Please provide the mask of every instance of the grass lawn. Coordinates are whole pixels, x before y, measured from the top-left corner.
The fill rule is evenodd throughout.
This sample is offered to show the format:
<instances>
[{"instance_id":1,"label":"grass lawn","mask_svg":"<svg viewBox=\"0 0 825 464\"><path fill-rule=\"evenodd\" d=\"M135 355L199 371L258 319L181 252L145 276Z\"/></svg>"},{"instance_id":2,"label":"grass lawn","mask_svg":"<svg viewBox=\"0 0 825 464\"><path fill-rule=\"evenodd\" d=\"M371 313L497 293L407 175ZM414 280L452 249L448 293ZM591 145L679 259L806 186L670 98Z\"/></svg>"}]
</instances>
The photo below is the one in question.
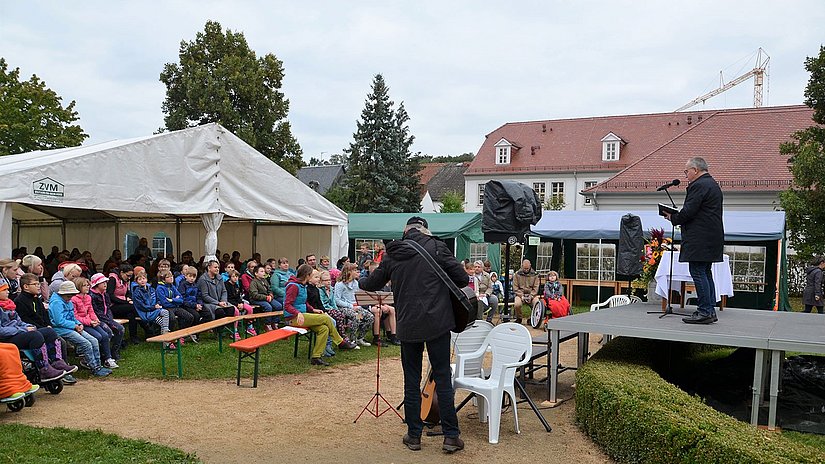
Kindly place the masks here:
<instances>
[{"instance_id":1,"label":"grass lawn","mask_svg":"<svg viewBox=\"0 0 825 464\"><path fill-rule=\"evenodd\" d=\"M219 345L216 336L210 332L201 334L200 343L196 344L187 339L182 349L183 379L235 379L238 355L237 351L228 347L230 342L225 336L223 342L223 352L219 352ZM276 342L262 348L259 368L260 376L271 376L285 374L296 374L320 367L310 365L307 355L308 345L305 338L300 341L297 359L293 357L294 340L290 339ZM137 345L129 345L121 354L120 368L115 370L112 376L116 378L162 378L161 365L160 344L144 342ZM359 350L337 350L336 356L327 359L332 365L370 361L376 358L376 347L363 347ZM172 353L166 356L167 377L176 378L177 370L176 355ZM400 356L400 347L392 345L381 349L383 357ZM253 366L245 363L242 367L242 380L251 379ZM79 378L90 378L88 371L82 370L77 373Z\"/></svg>"},{"instance_id":2,"label":"grass lawn","mask_svg":"<svg viewBox=\"0 0 825 464\"><path fill-rule=\"evenodd\" d=\"M197 463L202 462L196 457L179 450L139 440L126 439L98 431L80 431L62 428L39 428L15 424L0 425L0 463L104 463L108 464L129 463Z\"/></svg>"}]
</instances>

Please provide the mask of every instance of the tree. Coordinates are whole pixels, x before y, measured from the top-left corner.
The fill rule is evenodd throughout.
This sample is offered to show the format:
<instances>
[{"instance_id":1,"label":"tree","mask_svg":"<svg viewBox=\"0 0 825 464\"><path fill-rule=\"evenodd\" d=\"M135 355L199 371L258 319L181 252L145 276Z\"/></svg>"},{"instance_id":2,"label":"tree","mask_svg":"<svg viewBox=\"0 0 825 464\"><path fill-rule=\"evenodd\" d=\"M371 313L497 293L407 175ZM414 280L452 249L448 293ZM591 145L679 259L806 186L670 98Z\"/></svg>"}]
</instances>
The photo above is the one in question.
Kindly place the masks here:
<instances>
[{"instance_id":1,"label":"tree","mask_svg":"<svg viewBox=\"0 0 825 464\"><path fill-rule=\"evenodd\" d=\"M65 108L61 103L63 99L34 74L26 81L20 81L20 69L16 68L10 71L5 59L0 57L0 155L18 154L33 151L79 146L88 136L78 124L72 124L80 118L74 108L76 103L73 99Z\"/></svg>"},{"instance_id":2,"label":"tree","mask_svg":"<svg viewBox=\"0 0 825 464\"><path fill-rule=\"evenodd\" d=\"M793 175L793 180L790 188L780 194L780 204L785 211L790 244L802 258L808 258L821 252L825 247L825 230L822 226L825 222L825 191L822 186L825 179L825 114L825 46L821 46L818 57L808 57L805 62L805 69L810 72L810 78L804 94L805 104L813 109L813 120L817 125L795 132L790 142L783 143L780 147L780 152L788 157L789 168Z\"/></svg>"},{"instance_id":3,"label":"tree","mask_svg":"<svg viewBox=\"0 0 825 464\"><path fill-rule=\"evenodd\" d=\"M371 92L368 96L350 146L345 150L347 171L344 183L345 210L353 212L420 212L420 164L410 151L414 138L409 132L409 117L402 102L396 110L389 96L389 89L380 73L374 77Z\"/></svg>"},{"instance_id":4,"label":"tree","mask_svg":"<svg viewBox=\"0 0 825 464\"><path fill-rule=\"evenodd\" d=\"M228 30L224 33L219 22L207 21L203 32L198 32L194 41L181 41L179 55L180 63L166 63L159 79L167 86L166 97L162 105L166 130L176 130L214 122L221 124L270 159L294 175L303 164L301 148L291 131L287 118L289 102L281 91L284 74L283 63L270 53L259 58L249 47L243 34Z\"/></svg>"},{"instance_id":5,"label":"tree","mask_svg":"<svg viewBox=\"0 0 825 464\"><path fill-rule=\"evenodd\" d=\"M554 195L550 195L545 201L542 205L543 209L548 210L557 210L555 211L563 210L566 204L562 196Z\"/></svg>"},{"instance_id":6,"label":"tree","mask_svg":"<svg viewBox=\"0 0 825 464\"><path fill-rule=\"evenodd\" d=\"M442 198L442 204L439 211L441 213L464 213L464 201L463 196L461 193L454 191L449 191L444 194Z\"/></svg>"},{"instance_id":7,"label":"tree","mask_svg":"<svg viewBox=\"0 0 825 464\"><path fill-rule=\"evenodd\" d=\"M421 155L419 158L421 162L435 162L439 163L446 162L453 162L457 163L462 162L470 162L474 160L475 154L471 152L466 152L460 155L442 155L438 156L428 155Z\"/></svg>"}]
</instances>

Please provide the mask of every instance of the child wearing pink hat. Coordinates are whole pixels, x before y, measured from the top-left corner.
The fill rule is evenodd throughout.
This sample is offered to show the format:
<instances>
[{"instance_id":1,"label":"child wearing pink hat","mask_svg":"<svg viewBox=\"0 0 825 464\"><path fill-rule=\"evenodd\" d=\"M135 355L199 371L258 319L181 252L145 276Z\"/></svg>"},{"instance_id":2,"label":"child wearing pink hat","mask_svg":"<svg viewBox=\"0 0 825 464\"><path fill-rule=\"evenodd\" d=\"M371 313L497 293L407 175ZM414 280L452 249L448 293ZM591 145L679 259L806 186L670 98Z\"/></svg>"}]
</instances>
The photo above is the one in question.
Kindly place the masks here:
<instances>
[{"instance_id":1,"label":"child wearing pink hat","mask_svg":"<svg viewBox=\"0 0 825 464\"><path fill-rule=\"evenodd\" d=\"M103 326L107 327L111 333L111 352L112 358L116 361L120 360L120 351L125 331L124 327L119 323L115 321L112 311L112 303L107 292L108 284L109 279L102 273L97 273L92 276L90 284L91 288L90 293L92 306L95 313Z\"/></svg>"}]
</instances>

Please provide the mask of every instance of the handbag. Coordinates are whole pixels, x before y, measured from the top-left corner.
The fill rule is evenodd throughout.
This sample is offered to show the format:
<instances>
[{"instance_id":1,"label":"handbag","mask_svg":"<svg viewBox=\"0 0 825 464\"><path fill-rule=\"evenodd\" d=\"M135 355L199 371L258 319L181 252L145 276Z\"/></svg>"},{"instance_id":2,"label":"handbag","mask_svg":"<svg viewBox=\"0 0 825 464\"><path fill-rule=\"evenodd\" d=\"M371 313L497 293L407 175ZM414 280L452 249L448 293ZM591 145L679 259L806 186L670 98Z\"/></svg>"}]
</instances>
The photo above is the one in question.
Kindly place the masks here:
<instances>
[{"instance_id":1,"label":"handbag","mask_svg":"<svg viewBox=\"0 0 825 464\"><path fill-rule=\"evenodd\" d=\"M436 262L430 253L418 243L412 240L403 240L402 243L408 244L420 254L448 288L450 292L451 305L455 322L455 326L452 332L459 333L463 332L470 323L469 316L471 312L475 312L477 307L477 297L475 291L467 286L460 288L448 277L446 273Z\"/></svg>"}]
</instances>

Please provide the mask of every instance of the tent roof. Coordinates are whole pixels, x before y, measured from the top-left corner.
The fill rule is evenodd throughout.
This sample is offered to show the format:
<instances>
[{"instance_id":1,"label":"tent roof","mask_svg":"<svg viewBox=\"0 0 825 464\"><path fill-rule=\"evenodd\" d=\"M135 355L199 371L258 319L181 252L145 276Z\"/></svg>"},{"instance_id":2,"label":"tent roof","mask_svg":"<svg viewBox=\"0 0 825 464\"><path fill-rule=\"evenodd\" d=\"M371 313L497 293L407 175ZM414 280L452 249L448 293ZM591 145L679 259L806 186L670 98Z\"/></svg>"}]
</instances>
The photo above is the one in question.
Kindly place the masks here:
<instances>
[{"instance_id":1,"label":"tent roof","mask_svg":"<svg viewBox=\"0 0 825 464\"><path fill-rule=\"evenodd\" d=\"M546 238L577 239L583 240L594 239L618 240L621 218L629 211L544 211L540 222L531 228L532 233ZM741 211L727 211L722 214L726 241L755 241L778 240L784 236L785 222L785 213L781 211L765 211L761 212ZM671 223L658 215L657 211L631 211L630 213L640 217L645 234L648 235L651 228L661 228L665 230L666 235L670 235ZM681 237L677 229L676 240Z\"/></svg>"},{"instance_id":2,"label":"tent roof","mask_svg":"<svg viewBox=\"0 0 825 464\"><path fill-rule=\"evenodd\" d=\"M219 124L213 123L178 131L131 139L111 141L94 145L25 153L3 157L0 167L0 202L14 202L14 217L21 220L38 220L48 216L70 220L92 220L195 216L206 213L222 212L229 217L287 223L346 225L348 215Z\"/></svg>"},{"instance_id":3,"label":"tent roof","mask_svg":"<svg viewBox=\"0 0 825 464\"><path fill-rule=\"evenodd\" d=\"M484 242L481 230L481 213L475 213L349 213L349 236L353 238L374 239L400 239L408 219L413 216L418 216L426 219L432 234L442 239L453 238L464 235L472 242L479 243Z\"/></svg>"}]
</instances>

